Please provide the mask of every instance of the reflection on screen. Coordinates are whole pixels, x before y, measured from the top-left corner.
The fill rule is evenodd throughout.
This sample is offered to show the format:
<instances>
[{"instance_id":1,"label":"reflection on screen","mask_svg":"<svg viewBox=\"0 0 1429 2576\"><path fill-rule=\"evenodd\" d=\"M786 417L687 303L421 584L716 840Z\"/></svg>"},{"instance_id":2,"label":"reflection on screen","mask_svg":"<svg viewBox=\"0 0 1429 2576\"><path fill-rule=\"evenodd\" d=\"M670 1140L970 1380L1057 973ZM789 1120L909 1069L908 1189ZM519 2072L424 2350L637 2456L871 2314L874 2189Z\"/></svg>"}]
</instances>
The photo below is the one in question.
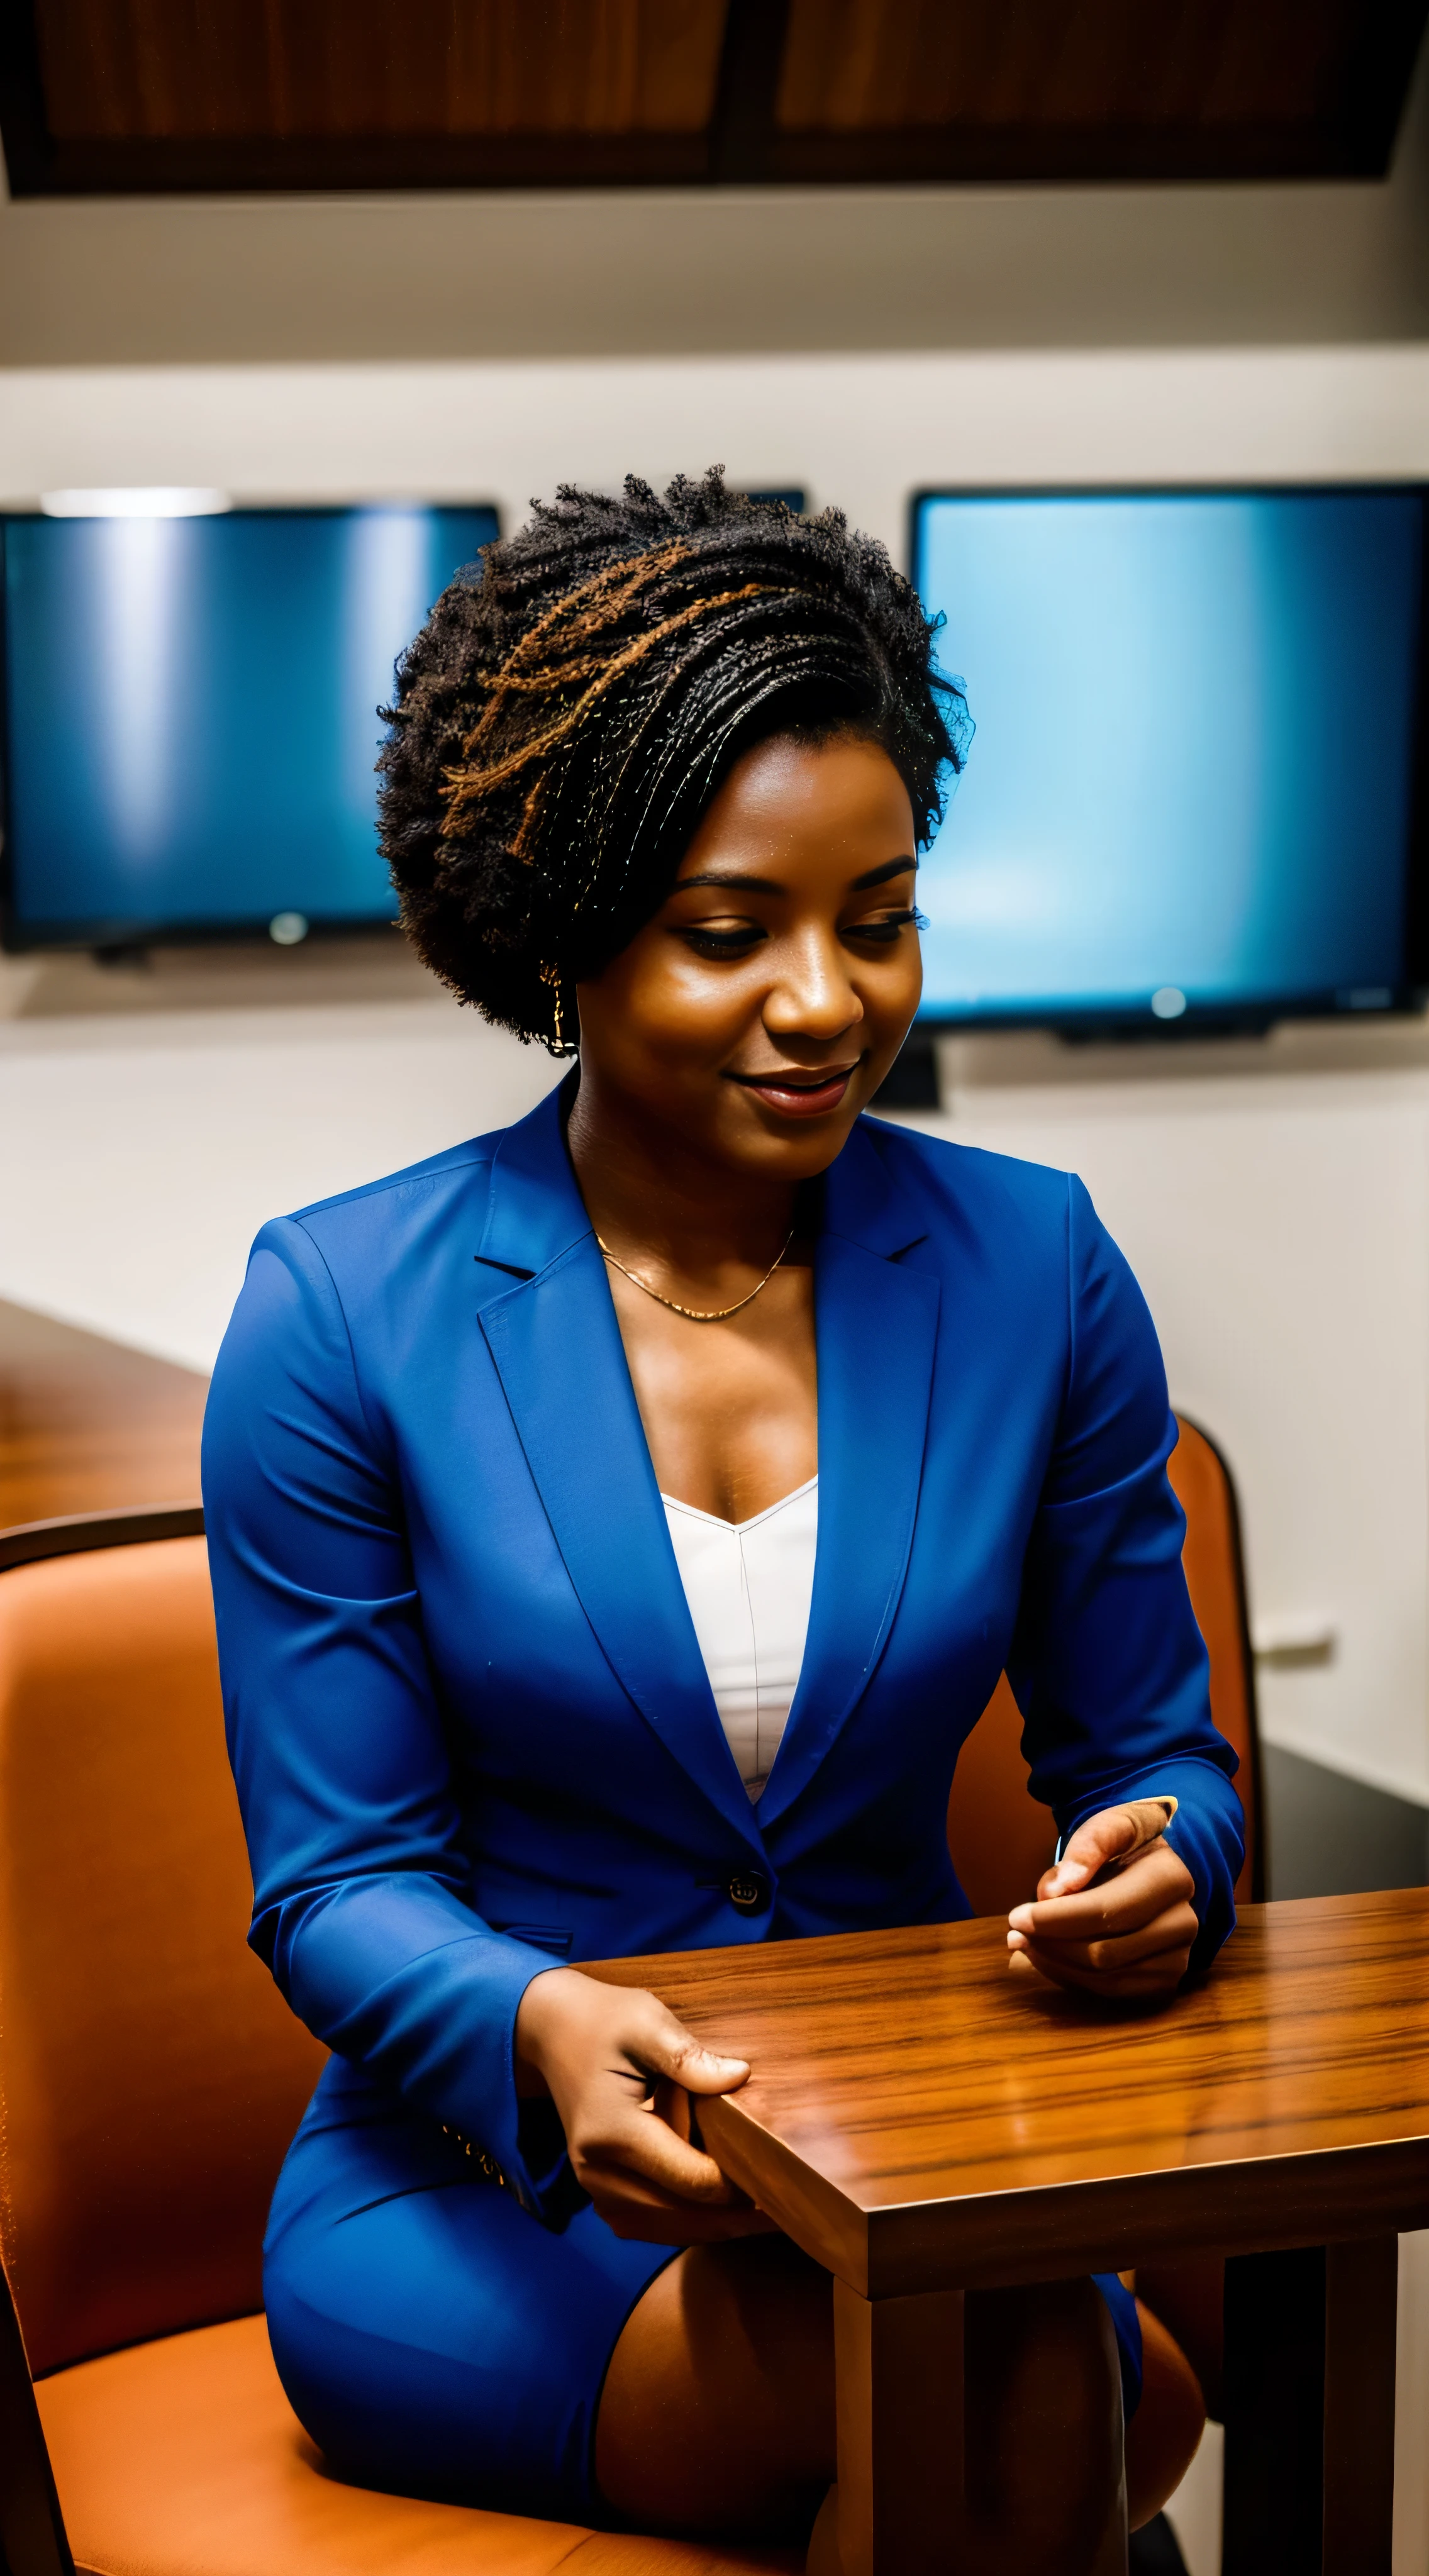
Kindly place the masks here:
<instances>
[{"instance_id":1,"label":"reflection on screen","mask_svg":"<svg viewBox=\"0 0 1429 2576\"><path fill-rule=\"evenodd\" d=\"M924 1013L936 1018L1027 1018L1078 1010L1159 1014L1291 999L1383 1007L1406 979L1403 924L1417 683L1423 499L1416 491L933 499L918 507L916 580L928 608L943 611L942 666L964 675L976 732L966 770L919 882L926 915Z\"/></svg>"},{"instance_id":2,"label":"reflection on screen","mask_svg":"<svg viewBox=\"0 0 1429 2576\"><path fill-rule=\"evenodd\" d=\"M19 925L121 935L124 927L257 923L288 913L319 921L389 918L395 906L375 841L375 760L383 731L376 710L391 699L394 663L453 574L498 534L494 513L479 509L396 507L332 512L258 512L199 518L11 519L5 533L7 770L13 906Z\"/></svg>"}]
</instances>

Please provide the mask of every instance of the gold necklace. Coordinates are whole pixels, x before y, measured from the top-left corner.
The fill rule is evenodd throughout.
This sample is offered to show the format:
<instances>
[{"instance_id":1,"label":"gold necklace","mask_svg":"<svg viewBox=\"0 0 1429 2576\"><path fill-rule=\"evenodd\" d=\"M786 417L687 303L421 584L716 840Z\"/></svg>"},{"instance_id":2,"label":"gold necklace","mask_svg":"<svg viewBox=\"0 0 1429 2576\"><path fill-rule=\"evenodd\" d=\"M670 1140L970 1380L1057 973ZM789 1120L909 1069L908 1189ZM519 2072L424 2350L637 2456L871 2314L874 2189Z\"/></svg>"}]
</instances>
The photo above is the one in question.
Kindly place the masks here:
<instances>
[{"instance_id":1,"label":"gold necklace","mask_svg":"<svg viewBox=\"0 0 1429 2576\"><path fill-rule=\"evenodd\" d=\"M769 1269L747 1295L724 1309L704 1311L690 1309L665 1296L629 1268L615 1256L597 1232L596 1239L605 1259L635 1285L658 1303L688 1320L700 1322L724 1320L740 1312L760 1294L784 1259L794 1236L795 1226L791 1225L789 1233Z\"/></svg>"}]
</instances>

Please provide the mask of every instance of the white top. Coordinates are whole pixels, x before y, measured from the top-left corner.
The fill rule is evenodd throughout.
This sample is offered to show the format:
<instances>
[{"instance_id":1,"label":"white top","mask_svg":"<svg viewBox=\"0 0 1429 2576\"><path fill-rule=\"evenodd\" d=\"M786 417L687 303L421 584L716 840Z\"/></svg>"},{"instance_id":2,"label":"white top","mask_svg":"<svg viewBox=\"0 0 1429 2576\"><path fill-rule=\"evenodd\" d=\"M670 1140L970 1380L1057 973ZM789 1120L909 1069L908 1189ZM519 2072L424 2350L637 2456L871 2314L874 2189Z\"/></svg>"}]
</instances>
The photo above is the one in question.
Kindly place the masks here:
<instances>
[{"instance_id":1,"label":"white top","mask_svg":"<svg viewBox=\"0 0 1429 2576\"><path fill-rule=\"evenodd\" d=\"M757 1800L772 1768L795 1694L805 1650L817 1544L818 1476L758 1515L737 1526L662 1494L675 1556L721 1723L751 1800Z\"/></svg>"}]
</instances>

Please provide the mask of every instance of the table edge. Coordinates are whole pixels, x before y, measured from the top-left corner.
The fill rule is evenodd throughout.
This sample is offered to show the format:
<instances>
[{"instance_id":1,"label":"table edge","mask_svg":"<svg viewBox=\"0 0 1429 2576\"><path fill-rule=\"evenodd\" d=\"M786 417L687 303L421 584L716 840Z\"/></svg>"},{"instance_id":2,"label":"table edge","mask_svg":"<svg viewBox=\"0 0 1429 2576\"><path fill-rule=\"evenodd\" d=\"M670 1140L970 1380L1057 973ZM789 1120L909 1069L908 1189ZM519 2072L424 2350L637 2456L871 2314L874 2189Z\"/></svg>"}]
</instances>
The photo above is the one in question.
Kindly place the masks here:
<instances>
[{"instance_id":1,"label":"table edge","mask_svg":"<svg viewBox=\"0 0 1429 2576\"><path fill-rule=\"evenodd\" d=\"M861 2295L876 2298L944 2288L1005 2285L1132 2267L1155 2258L1275 2250L1429 2227L1429 2134L1158 2168L1144 2174L1093 2177L868 2208L802 2162L796 2151L731 2095L700 2102L704 2141L724 2168L804 2250Z\"/></svg>"}]
</instances>

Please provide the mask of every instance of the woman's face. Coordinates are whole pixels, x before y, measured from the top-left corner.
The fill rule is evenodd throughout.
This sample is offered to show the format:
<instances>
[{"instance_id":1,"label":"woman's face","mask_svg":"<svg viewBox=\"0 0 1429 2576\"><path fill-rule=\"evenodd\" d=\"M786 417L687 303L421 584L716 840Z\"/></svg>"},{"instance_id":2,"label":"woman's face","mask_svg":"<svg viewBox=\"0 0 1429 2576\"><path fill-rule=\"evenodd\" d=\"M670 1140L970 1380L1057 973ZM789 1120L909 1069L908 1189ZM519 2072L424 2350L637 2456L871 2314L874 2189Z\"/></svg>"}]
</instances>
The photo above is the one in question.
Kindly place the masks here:
<instances>
[{"instance_id":1,"label":"woman's face","mask_svg":"<svg viewBox=\"0 0 1429 2576\"><path fill-rule=\"evenodd\" d=\"M735 767L703 818L663 908L599 977L578 987L583 1081L592 1110L604 1103L726 1166L801 1180L827 1168L898 1053L920 997L922 961L912 912L916 863L913 820L906 788L887 754L867 741L841 735L817 747L785 736L758 745Z\"/></svg>"}]
</instances>

